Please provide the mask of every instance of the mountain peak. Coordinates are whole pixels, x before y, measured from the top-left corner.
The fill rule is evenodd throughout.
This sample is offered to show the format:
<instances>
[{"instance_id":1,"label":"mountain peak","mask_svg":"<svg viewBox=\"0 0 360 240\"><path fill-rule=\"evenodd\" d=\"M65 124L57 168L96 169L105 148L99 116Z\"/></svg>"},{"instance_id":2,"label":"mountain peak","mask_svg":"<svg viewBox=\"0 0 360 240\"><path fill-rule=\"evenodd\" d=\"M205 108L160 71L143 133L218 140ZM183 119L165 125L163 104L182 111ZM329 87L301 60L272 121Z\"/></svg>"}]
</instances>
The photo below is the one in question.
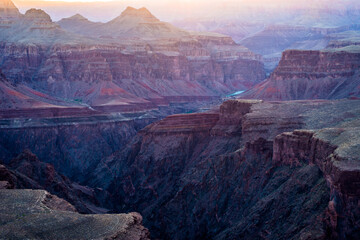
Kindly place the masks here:
<instances>
[{"instance_id":1,"label":"mountain peak","mask_svg":"<svg viewBox=\"0 0 360 240\"><path fill-rule=\"evenodd\" d=\"M40 9L31 8L33 9L29 9L25 14L25 18L29 20L41 22L52 22L51 17L44 11Z\"/></svg>"},{"instance_id":2,"label":"mountain peak","mask_svg":"<svg viewBox=\"0 0 360 240\"><path fill-rule=\"evenodd\" d=\"M5 18L5 19L10 18L16 18L20 16L21 15L18 9L11 0L0 0L0 19Z\"/></svg>"},{"instance_id":3,"label":"mountain peak","mask_svg":"<svg viewBox=\"0 0 360 240\"><path fill-rule=\"evenodd\" d=\"M148 9L144 7L137 9L129 6L124 10L120 16L121 17L129 16L136 17L144 18L149 19L157 19Z\"/></svg>"},{"instance_id":4,"label":"mountain peak","mask_svg":"<svg viewBox=\"0 0 360 240\"><path fill-rule=\"evenodd\" d=\"M0 8L15 8L17 9L13 2L10 0L0 0Z\"/></svg>"},{"instance_id":5,"label":"mountain peak","mask_svg":"<svg viewBox=\"0 0 360 240\"><path fill-rule=\"evenodd\" d=\"M65 19L72 20L81 20L79 21L84 20L89 20L80 14L76 14L68 18Z\"/></svg>"}]
</instances>

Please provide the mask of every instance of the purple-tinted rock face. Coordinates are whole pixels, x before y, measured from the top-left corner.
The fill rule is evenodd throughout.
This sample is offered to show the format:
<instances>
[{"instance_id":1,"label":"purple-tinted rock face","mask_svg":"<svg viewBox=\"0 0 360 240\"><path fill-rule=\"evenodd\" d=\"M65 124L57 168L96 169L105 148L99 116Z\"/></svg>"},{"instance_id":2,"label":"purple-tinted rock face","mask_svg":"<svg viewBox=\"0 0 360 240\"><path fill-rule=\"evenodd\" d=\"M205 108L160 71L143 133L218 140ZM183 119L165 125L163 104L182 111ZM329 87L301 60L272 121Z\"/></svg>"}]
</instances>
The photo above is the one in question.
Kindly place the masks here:
<instances>
[{"instance_id":1,"label":"purple-tinted rock face","mask_svg":"<svg viewBox=\"0 0 360 240\"><path fill-rule=\"evenodd\" d=\"M190 59L183 55L177 56L169 56L159 53L125 53L121 47L71 47L61 46L53 47L50 51L46 48L4 44L0 48L2 65L0 66L3 72L11 82L22 83L40 91L56 97L76 100L95 106L107 104L117 105L134 102L142 103L144 98L149 100L161 98L167 96L218 96L241 89L246 89L263 80L265 76L262 63L254 59L242 59L219 61L214 58L206 59ZM198 47L194 46L194 51ZM182 44L174 42L173 44Z\"/></svg>"},{"instance_id":2,"label":"purple-tinted rock face","mask_svg":"<svg viewBox=\"0 0 360 240\"><path fill-rule=\"evenodd\" d=\"M76 210L82 213L104 213L110 210L103 207L112 207L105 202L110 200L108 193L99 189L95 189L83 186L72 182L66 177L60 174L58 174L53 165L42 162L32 153L28 150L26 150L11 161L5 168L4 164L0 166L0 182L3 182L3 188L12 189L14 188L19 189L44 189L55 195L68 201L75 206Z\"/></svg>"},{"instance_id":3,"label":"purple-tinted rock face","mask_svg":"<svg viewBox=\"0 0 360 240\"><path fill-rule=\"evenodd\" d=\"M61 173L81 183L85 183L87 179L87 174L94 169L104 156L107 156L121 148L135 135L137 131L153 121L154 119L127 120L115 119L113 120L90 117L75 119L77 118L62 118L48 119L33 126L10 126L0 129L0 142L1 150L0 157L6 164L24 150L29 149L41 159L39 160L52 164Z\"/></svg>"},{"instance_id":4,"label":"purple-tinted rock face","mask_svg":"<svg viewBox=\"0 0 360 240\"><path fill-rule=\"evenodd\" d=\"M268 100L288 100L311 99L328 99L355 98L360 96L360 84L359 79L360 55L358 52L344 51L334 49L325 51L303 51L289 50L284 52L279 65L267 80L259 84L244 94L242 98L252 98Z\"/></svg>"},{"instance_id":5,"label":"purple-tinted rock face","mask_svg":"<svg viewBox=\"0 0 360 240\"><path fill-rule=\"evenodd\" d=\"M119 204L119 212L128 209L140 212L144 217L145 226L149 227L154 237L176 239L195 239L211 237L217 239L251 239L265 237L269 239L309 238L322 239L334 239L360 236L356 224L352 226L351 221L358 221L360 217L357 210L350 212L351 206L356 209L360 196L355 187L358 178L356 153L358 148L356 144L357 134L348 135L357 129L357 121L359 114L358 101L312 101L275 103L248 101L227 101L221 107L219 113L210 113L179 115L170 116L143 129L127 147L105 159L96 169L89 184L103 187L114 194ZM330 126L335 130L321 130L315 133L322 138L339 135L332 145L323 140L312 140L312 133L304 130L290 134L281 133L298 129L319 129ZM333 161L332 158L341 159L334 155L334 151L341 151L345 159ZM342 126L338 119L351 116L346 126ZM331 111L337 111L337 116L333 118L328 116Z\"/></svg>"},{"instance_id":6,"label":"purple-tinted rock face","mask_svg":"<svg viewBox=\"0 0 360 240\"><path fill-rule=\"evenodd\" d=\"M0 0L0 160L0 221L0 238L63 239L149 239L148 227L154 239L342 239L360 239L360 161L360 99L359 77L360 54L351 47L333 43L336 48L323 51L285 51L278 67L265 82L258 84L264 77L264 67L260 56L237 44L229 37L218 34L187 32L159 20L146 9L127 8L120 16L107 23L93 23L79 15L61 21L57 24L42 10L31 9L22 16L10 1ZM226 94L253 87L243 95L264 100L230 100L202 112L200 101L215 101ZM353 98L340 100L266 101L270 100L321 99ZM283 31L301 35L297 30L284 27ZM107 212L133 212L141 213L119 214L100 214ZM83 213L101 213L93 215L79 215L76 210ZM197 113L170 115L179 112L193 112ZM44 189L35 191L23 188Z\"/></svg>"},{"instance_id":7,"label":"purple-tinted rock face","mask_svg":"<svg viewBox=\"0 0 360 240\"><path fill-rule=\"evenodd\" d=\"M250 100L234 100L223 103L219 110L203 113L173 115L147 126L136 135L125 137L127 144L111 144L120 130L113 130L114 123L47 128L40 126L34 129L2 129L2 134L6 133L7 145L1 148L11 153L15 150L8 147L13 143L24 145L31 143L46 161L54 163L57 169L74 179L79 179L91 188L70 184L75 192L99 188L110 193L111 198L100 197L99 203L108 203L118 212L138 211L144 218L144 225L149 228L154 237L166 239L210 239L251 239L265 237L269 239L313 238L320 239L342 239L359 237L357 224L359 220L358 204L360 196L356 185L359 179L357 152L360 105L358 100L325 101L266 102ZM47 143L47 147L54 145L40 137L46 135L48 140L56 129L59 143L68 144L65 161L52 153L46 154L46 148L40 148L40 143ZM11 170L33 175L35 170L33 158L17 157L10 166L18 166ZM90 145L99 158L70 158L71 154L84 152L75 147L88 143L91 139L95 139ZM5 178L0 180L2 188L8 188L16 184L6 169L0 168ZM115 151L101 149L105 142L98 140L100 135L114 147ZM111 136L103 127L116 134ZM36 143L30 136L36 136ZM82 172L77 175L75 169ZM20 130L26 135L19 135ZM311 131L305 129L321 129ZM39 174L45 176L52 174Z\"/></svg>"},{"instance_id":8,"label":"purple-tinted rock face","mask_svg":"<svg viewBox=\"0 0 360 240\"><path fill-rule=\"evenodd\" d=\"M0 23L0 68L11 86L26 96L60 106L91 106L98 110L117 107L122 111L137 111L175 102L189 102L191 98L218 97L251 87L265 79L264 67L260 56L237 44L228 36L212 33L187 32L157 19L146 9L127 8L119 17L107 23L92 23L79 15L60 21L59 25L53 22L48 14L38 9L31 9L10 23Z\"/></svg>"}]
</instances>

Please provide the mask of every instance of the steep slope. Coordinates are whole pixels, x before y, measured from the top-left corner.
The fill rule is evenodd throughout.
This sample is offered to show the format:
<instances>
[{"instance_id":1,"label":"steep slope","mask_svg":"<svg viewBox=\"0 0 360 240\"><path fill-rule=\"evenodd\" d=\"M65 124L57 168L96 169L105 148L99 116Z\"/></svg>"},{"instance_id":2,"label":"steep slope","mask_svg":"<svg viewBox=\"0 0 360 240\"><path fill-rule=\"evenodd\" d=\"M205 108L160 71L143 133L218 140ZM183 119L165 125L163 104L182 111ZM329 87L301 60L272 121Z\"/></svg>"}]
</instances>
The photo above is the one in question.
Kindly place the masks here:
<instances>
[{"instance_id":1,"label":"steep slope","mask_svg":"<svg viewBox=\"0 0 360 240\"><path fill-rule=\"evenodd\" d=\"M340 49L329 49L321 51L307 51L289 50L284 52L279 65L267 80L257 85L240 96L242 98L252 98L268 100L287 100L310 99L337 99L353 97L360 97L360 51L357 51L355 47L348 46Z\"/></svg>"},{"instance_id":2,"label":"steep slope","mask_svg":"<svg viewBox=\"0 0 360 240\"><path fill-rule=\"evenodd\" d=\"M0 159L6 164L27 149L31 150L41 161L52 164L58 172L68 177L72 180L83 184L88 180L87 173L91 172L101 161L103 156L107 156L118 149L124 147L130 139L141 129L158 118L155 112L153 116L144 112L142 113L125 115L119 114L78 116L75 114L69 117L60 116L49 118L39 117L41 118L1 120L0 135Z\"/></svg>"},{"instance_id":3,"label":"steep slope","mask_svg":"<svg viewBox=\"0 0 360 240\"><path fill-rule=\"evenodd\" d=\"M140 215L136 213L108 215L103 214L97 215L82 215L74 211L74 207L67 202L52 195L45 191L39 190L0 190L0 238L11 239L87 239L102 239L143 240L148 239L148 231L142 225L142 220Z\"/></svg>"},{"instance_id":4,"label":"steep slope","mask_svg":"<svg viewBox=\"0 0 360 240\"><path fill-rule=\"evenodd\" d=\"M0 108L1 110L6 109L11 109L32 108L36 108L57 107L54 105L48 104L44 102L39 101L17 91L14 87L10 85L0 70L0 94L1 98L0 103Z\"/></svg>"},{"instance_id":5,"label":"steep slope","mask_svg":"<svg viewBox=\"0 0 360 240\"><path fill-rule=\"evenodd\" d=\"M0 21L6 21L6 20L10 21L17 18L21 15L19 11L16 6L15 6L11 0L1 0L0 3Z\"/></svg>"},{"instance_id":6,"label":"steep slope","mask_svg":"<svg viewBox=\"0 0 360 240\"><path fill-rule=\"evenodd\" d=\"M40 92L21 84L11 84L0 71L0 118L4 119L11 118L25 118L29 117L40 118L64 116L73 116L96 115L101 114L100 112L92 110L75 102L64 101L64 100Z\"/></svg>"},{"instance_id":7,"label":"steep slope","mask_svg":"<svg viewBox=\"0 0 360 240\"><path fill-rule=\"evenodd\" d=\"M359 150L357 129L360 113L358 100L327 101L263 102L262 101L226 101L220 108L219 112L170 116L145 128L123 149L104 159L94 172L89 183L93 186L100 186L113 192L119 202L119 212L128 209L140 212L144 217L144 222L155 238L170 239L255 239L259 238L276 239L342 239L359 237L358 229L360 217L358 203L360 196L355 187L358 181L358 160L355 156ZM321 129L330 128L322 130L293 132L293 136L283 132L290 132L296 129ZM341 153L342 160L335 155L334 150ZM314 132L318 137L308 142ZM330 140L334 134L339 137Z\"/></svg>"},{"instance_id":8,"label":"steep slope","mask_svg":"<svg viewBox=\"0 0 360 240\"><path fill-rule=\"evenodd\" d=\"M37 156L26 150L15 158L10 161L6 166L1 165L0 176L0 181L3 182L3 186L9 186L6 188L27 189L44 189L55 195L68 201L81 213L105 213L110 210L103 207L110 207L112 206L106 203L110 200L108 193L99 189L94 189L80 185L70 181L68 178L56 172L53 165L42 162L41 163Z\"/></svg>"}]
</instances>

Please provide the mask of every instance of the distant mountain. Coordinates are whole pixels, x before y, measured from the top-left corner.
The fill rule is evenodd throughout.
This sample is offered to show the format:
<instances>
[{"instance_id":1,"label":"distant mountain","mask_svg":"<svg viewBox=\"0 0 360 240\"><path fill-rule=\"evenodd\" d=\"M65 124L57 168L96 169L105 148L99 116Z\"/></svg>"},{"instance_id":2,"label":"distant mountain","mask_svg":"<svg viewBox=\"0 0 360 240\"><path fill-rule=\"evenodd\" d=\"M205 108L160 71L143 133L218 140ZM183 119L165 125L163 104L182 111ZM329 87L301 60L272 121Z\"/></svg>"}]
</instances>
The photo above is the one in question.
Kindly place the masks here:
<instances>
[{"instance_id":1,"label":"distant mountain","mask_svg":"<svg viewBox=\"0 0 360 240\"><path fill-rule=\"evenodd\" d=\"M360 31L360 25L353 24L351 25L334 28L320 28L285 25L274 25L268 26L263 30L241 40L240 43L248 48L252 51L263 56L266 67L270 73L275 69L281 58L282 52L288 49L311 50L318 50L325 49L330 42L330 41L343 38L342 33L348 31Z\"/></svg>"},{"instance_id":2,"label":"distant mountain","mask_svg":"<svg viewBox=\"0 0 360 240\"><path fill-rule=\"evenodd\" d=\"M265 78L264 68L260 56L237 44L228 36L216 33L186 31L158 19L145 8L136 9L129 6L116 18L106 23L95 23L78 14L55 23L47 13L39 9L31 9L9 22L0 22L0 68L6 76L8 87L23 86L55 99L35 99L48 103L63 106L89 107L101 111L130 111L148 108L152 109L173 102L186 102L198 99L207 100L221 97L234 92L248 89ZM29 91L21 92L26 95Z\"/></svg>"},{"instance_id":3,"label":"distant mountain","mask_svg":"<svg viewBox=\"0 0 360 240\"><path fill-rule=\"evenodd\" d=\"M85 35L90 35L90 31L91 33L95 27L96 28L103 24L101 23L97 23L89 21L88 19L79 14L74 15L68 18L65 18L57 22L62 28L70 32L79 33L81 33Z\"/></svg>"},{"instance_id":4,"label":"distant mountain","mask_svg":"<svg viewBox=\"0 0 360 240\"><path fill-rule=\"evenodd\" d=\"M337 37L333 35L348 30L360 31L360 28L355 25L360 22L360 4L348 1L307 1L308 5L302 2L296 6L295 1L279 1L268 3L263 6L254 0L254 6L242 6L236 14L227 14L215 17L186 19L174 21L175 25L188 30L212 31L231 36L236 42L248 48L255 53L262 55L267 73L270 74L275 68L280 61L282 52L288 49L319 50L326 48L330 41Z\"/></svg>"},{"instance_id":5,"label":"distant mountain","mask_svg":"<svg viewBox=\"0 0 360 240\"><path fill-rule=\"evenodd\" d=\"M61 27L71 32L91 37L112 38L134 38L147 39L170 38L179 38L191 35L187 32L175 27L168 23L162 22L154 16L145 8L136 9L131 7L125 9L120 16L106 23L95 23L87 20L80 15L76 15L72 17L60 20L58 23Z\"/></svg>"},{"instance_id":6,"label":"distant mountain","mask_svg":"<svg viewBox=\"0 0 360 240\"><path fill-rule=\"evenodd\" d=\"M27 44L30 43L47 44L62 43L66 42L71 43L79 43L84 42L83 38L74 34L65 31L57 24L52 21L50 16L42 10L38 9L30 9L23 15L19 15L15 18L16 17L12 18L12 21L6 21L0 22L0 41L6 42L21 43Z\"/></svg>"},{"instance_id":7,"label":"distant mountain","mask_svg":"<svg viewBox=\"0 0 360 240\"><path fill-rule=\"evenodd\" d=\"M0 0L0 21L16 19L17 18L21 15L19 11L16 7L11 0Z\"/></svg>"}]
</instances>

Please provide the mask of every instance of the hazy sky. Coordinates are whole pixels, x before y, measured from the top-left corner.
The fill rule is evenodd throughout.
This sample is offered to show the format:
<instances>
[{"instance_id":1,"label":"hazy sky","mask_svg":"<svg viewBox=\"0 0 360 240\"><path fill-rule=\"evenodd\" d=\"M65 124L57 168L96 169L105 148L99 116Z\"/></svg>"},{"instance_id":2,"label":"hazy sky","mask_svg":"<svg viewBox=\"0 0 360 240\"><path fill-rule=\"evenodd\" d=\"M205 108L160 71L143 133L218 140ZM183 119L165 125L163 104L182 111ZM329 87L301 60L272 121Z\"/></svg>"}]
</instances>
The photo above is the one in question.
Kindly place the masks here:
<instances>
[{"instance_id":1,"label":"hazy sky","mask_svg":"<svg viewBox=\"0 0 360 240\"><path fill-rule=\"evenodd\" d=\"M128 6L139 8L145 6L155 15L160 19L166 21L170 21L178 19L191 18L207 18L217 16L230 16L238 14L244 6L256 6L264 8L287 8L291 7L302 8L327 8L340 9L348 7L353 8L360 8L360 0L64 0L60 1L54 0L12 0L22 13L31 8L40 8L44 10L56 21L64 17L68 17L73 15L79 13L91 20L106 22L116 17Z\"/></svg>"}]
</instances>

